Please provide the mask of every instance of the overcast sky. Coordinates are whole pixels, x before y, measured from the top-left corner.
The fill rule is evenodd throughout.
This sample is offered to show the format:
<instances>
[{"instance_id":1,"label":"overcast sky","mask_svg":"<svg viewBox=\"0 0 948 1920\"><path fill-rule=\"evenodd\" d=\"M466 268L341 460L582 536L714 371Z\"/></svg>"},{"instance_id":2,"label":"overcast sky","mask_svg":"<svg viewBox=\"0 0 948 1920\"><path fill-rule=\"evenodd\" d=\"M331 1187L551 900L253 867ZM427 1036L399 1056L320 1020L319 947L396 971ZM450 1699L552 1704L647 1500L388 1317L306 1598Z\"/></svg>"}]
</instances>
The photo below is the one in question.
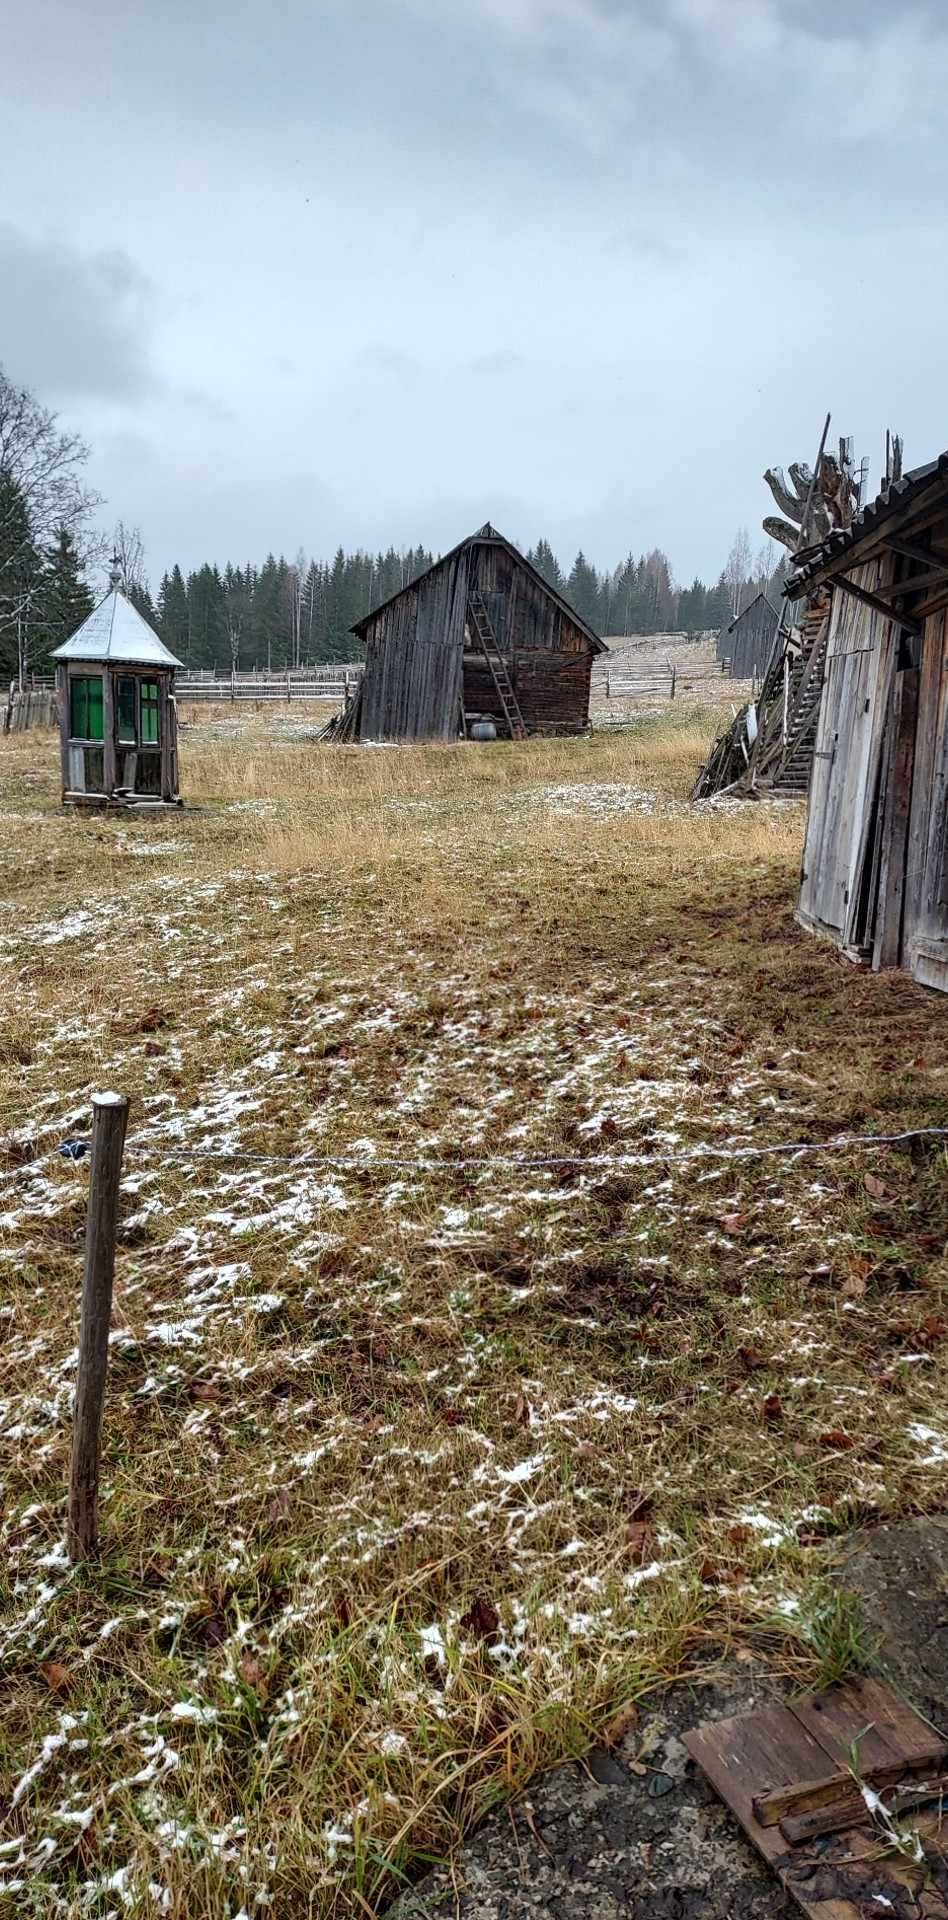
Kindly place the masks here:
<instances>
[{"instance_id":1,"label":"overcast sky","mask_svg":"<svg viewBox=\"0 0 948 1920\"><path fill-rule=\"evenodd\" d=\"M107 514L141 524L153 585L165 566L353 546L419 542L442 550L489 517L524 545L545 534L568 562L579 546L600 566L659 543L682 578L718 570L737 524L759 537L765 464L812 457L825 409L878 468L885 425L902 430L910 465L948 445L946 182L948 158L948 9L943 0L119 0L33 0L6 13L0 81L0 362L88 436Z\"/></svg>"}]
</instances>

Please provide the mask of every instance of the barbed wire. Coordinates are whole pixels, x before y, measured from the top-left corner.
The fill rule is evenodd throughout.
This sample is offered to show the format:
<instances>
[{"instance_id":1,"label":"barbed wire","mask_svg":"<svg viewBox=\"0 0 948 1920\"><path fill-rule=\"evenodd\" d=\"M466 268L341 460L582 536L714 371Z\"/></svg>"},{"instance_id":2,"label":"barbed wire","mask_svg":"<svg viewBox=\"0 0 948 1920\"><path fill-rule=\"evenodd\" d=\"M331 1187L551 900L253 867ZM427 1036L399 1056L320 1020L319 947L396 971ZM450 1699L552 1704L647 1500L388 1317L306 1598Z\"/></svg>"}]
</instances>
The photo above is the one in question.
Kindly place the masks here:
<instances>
[{"instance_id":1,"label":"barbed wire","mask_svg":"<svg viewBox=\"0 0 948 1920\"><path fill-rule=\"evenodd\" d=\"M844 1134L827 1139L751 1144L701 1142L681 1147L663 1147L647 1152L626 1152L462 1155L453 1156L343 1152L336 1154L275 1154L247 1149L176 1145L139 1136L126 1141L126 1160L158 1156L165 1161L230 1165L278 1166L294 1173L320 1172L384 1173L461 1173L489 1169L519 1172L564 1170L592 1172L713 1160L733 1161L826 1154L903 1145L926 1139L948 1139L948 1127L931 1126L906 1129L890 1134ZM88 1156L92 1140L70 1139L6 1172L1 1178L31 1177L48 1163L61 1158L74 1165Z\"/></svg>"}]
</instances>

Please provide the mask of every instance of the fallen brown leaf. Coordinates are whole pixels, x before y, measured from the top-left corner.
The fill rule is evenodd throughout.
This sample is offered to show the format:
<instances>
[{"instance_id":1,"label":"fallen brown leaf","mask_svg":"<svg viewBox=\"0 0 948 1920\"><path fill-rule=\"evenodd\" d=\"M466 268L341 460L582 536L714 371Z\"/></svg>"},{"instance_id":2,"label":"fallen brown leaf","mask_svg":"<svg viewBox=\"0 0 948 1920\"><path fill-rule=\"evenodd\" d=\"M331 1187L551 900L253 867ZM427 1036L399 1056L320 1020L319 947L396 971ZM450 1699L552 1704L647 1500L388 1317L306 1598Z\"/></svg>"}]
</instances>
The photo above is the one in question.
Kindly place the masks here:
<instances>
[{"instance_id":1,"label":"fallen brown leaf","mask_svg":"<svg viewBox=\"0 0 948 1920\"><path fill-rule=\"evenodd\" d=\"M634 1564L641 1565L650 1560L655 1538L655 1528L649 1519L636 1519L629 1522L626 1531L626 1535L630 1556Z\"/></svg>"},{"instance_id":2,"label":"fallen brown leaf","mask_svg":"<svg viewBox=\"0 0 948 1920\"><path fill-rule=\"evenodd\" d=\"M466 1614L461 1617L460 1626L490 1646L495 1645L499 1637L500 1623L499 1615L489 1600L479 1596Z\"/></svg>"},{"instance_id":3,"label":"fallen brown leaf","mask_svg":"<svg viewBox=\"0 0 948 1920\"><path fill-rule=\"evenodd\" d=\"M736 1358L747 1373L766 1369L770 1363L767 1357L759 1350L749 1346L740 1346L737 1351Z\"/></svg>"},{"instance_id":4,"label":"fallen brown leaf","mask_svg":"<svg viewBox=\"0 0 948 1920\"><path fill-rule=\"evenodd\" d=\"M887 1203L892 1201L895 1196L890 1188L877 1176L871 1173L866 1173L864 1177L864 1188L869 1197L880 1203Z\"/></svg>"},{"instance_id":5,"label":"fallen brown leaf","mask_svg":"<svg viewBox=\"0 0 948 1920\"><path fill-rule=\"evenodd\" d=\"M55 1661L50 1661L41 1664L40 1671L48 1686L51 1691L58 1694L68 1694L76 1687L76 1680L74 1674L62 1663Z\"/></svg>"},{"instance_id":6,"label":"fallen brown leaf","mask_svg":"<svg viewBox=\"0 0 948 1920\"><path fill-rule=\"evenodd\" d=\"M607 1747L614 1747L620 1744L630 1730L637 1725L639 1717L638 1707L635 1703L629 1702L617 1712L607 1725L602 1734L602 1744Z\"/></svg>"},{"instance_id":7,"label":"fallen brown leaf","mask_svg":"<svg viewBox=\"0 0 948 1920\"><path fill-rule=\"evenodd\" d=\"M266 1701L268 1690L267 1680L259 1660L250 1650L245 1650L241 1656L239 1667L241 1678L262 1703Z\"/></svg>"}]
</instances>

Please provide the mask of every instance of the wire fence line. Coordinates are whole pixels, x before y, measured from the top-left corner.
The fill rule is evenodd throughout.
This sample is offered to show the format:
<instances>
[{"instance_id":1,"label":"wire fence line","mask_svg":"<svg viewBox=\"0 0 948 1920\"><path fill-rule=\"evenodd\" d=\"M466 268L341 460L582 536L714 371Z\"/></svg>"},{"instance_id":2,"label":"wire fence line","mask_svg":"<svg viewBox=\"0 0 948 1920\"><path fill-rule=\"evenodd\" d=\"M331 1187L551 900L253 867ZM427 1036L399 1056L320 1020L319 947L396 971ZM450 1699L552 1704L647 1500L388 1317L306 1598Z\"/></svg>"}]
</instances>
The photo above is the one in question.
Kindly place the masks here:
<instances>
[{"instance_id":1,"label":"wire fence line","mask_svg":"<svg viewBox=\"0 0 948 1920\"><path fill-rule=\"evenodd\" d=\"M892 1134L849 1134L818 1141L771 1142L752 1144L702 1142L683 1147L668 1147L649 1152L560 1153L540 1155L495 1154L452 1156L383 1155L374 1153L308 1154L272 1154L240 1149L174 1145L140 1136L127 1139L126 1158L154 1158L191 1164L278 1166L293 1173L322 1172L451 1174L486 1169L518 1172L561 1170L594 1172L712 1160L733 1161L828 1154L860 1149L878 1149L928 1139L948 1139L948 1126L911 1128ZM75 1164L87 1157L91 1142L84 1139L69 1139L5 1172L4 1180L31 1177L42 1167L60 1158Z\"/></svg>"}]
</instances>

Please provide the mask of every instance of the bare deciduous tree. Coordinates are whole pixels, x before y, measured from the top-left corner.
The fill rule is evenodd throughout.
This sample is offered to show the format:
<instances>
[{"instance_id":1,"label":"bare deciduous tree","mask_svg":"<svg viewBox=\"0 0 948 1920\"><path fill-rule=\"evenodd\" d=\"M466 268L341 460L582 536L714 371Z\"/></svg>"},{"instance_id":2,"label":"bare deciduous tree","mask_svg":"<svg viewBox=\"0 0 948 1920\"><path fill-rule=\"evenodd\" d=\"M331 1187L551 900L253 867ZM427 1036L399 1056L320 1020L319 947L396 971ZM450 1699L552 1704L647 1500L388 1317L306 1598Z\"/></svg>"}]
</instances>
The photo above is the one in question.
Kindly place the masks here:
<instances>
[{"instance_id":1,"label":"bare deciduous tree","mask_svg":"<svg viewBox=\"0 0 948 1920\"><path fill-rule=\"evenodd\" d=\"M743 591L751 573L751 552L749 536L746 528L740 528L736 534L726 561L723 576L729 592L732 614L740 614Z\"/></svg>"},{"instance_id":2,"label":"bare deciduous tree","mask_svg":"<svg viewBox=\"0 0 948 1920\"><path fill-rule=\"evenodd\" d=\"M147 592L147 583L145 575L145 549L140 529L136 526L130 528L121 518L115 526L113 538L113 551L120 578L119 583L122 591L130 597L136 590Z\"/></svg>"},{"instance_id":3,"label":"bare deciduous tree","mask_svg":"<svg viewBox=\"0 0 948 1920\"><path fill-rule=\"evenodd\" d=\"M102 498L83 484L82 471L90 452L80 436L60 430L57 415L41 405L27 388L17 388L0 367L0 479L4 484L4 497L0 512L0 597L3 592L2 572L15 573L25 536L19 533L18 522L24 516L33 547L41 548L52 541L60 528L66 528L73 537L81 559L86 562L98 548L95 538L89 535L88 522ZM15 612L6 606L0 616L15 619Z\"/></svg>"}]
</instances>

